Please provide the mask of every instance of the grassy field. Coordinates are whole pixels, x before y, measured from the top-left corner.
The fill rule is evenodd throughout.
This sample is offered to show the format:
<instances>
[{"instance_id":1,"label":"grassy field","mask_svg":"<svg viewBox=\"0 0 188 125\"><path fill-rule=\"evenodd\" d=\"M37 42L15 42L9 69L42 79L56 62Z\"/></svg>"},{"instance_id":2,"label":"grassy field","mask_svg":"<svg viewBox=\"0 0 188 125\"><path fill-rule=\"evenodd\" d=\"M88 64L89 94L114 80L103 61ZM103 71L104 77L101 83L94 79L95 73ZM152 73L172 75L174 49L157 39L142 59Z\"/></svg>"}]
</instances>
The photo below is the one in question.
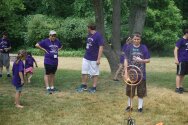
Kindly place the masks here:
<instances>
[{"instance_id":1,"label":"grassy field","mask_svg":"<svg viewBox=\"0 0 188 125\"><path fill-rule=\"evenodd\" d=\"M46 94L43 81L43 66L41 57L36 57L40 68L36 69L33 79L31 84L27 84L24 86L23 95L20 102L25 106L24 109L17 109L14 105L14 99L15 89L11 84L11 80L4 76L0 81L0 125L72 125L127 125L125 121L128 117L128 113L124 111L127 104L127 98L125 94L125 86L123 82L113 82L111 76L110 77L108 64L106 59L102 59L100 80L95 94L90 94L86 92L80 93L76 93L75 88L80 85L81 77L80 71L81 67L81 58L60 58L60 64L56 77L56 86L61 92L50 95ZM188 93L178 94L174 92L175 86L175 72L176 68L174 63L173 58L152 58L151 63L147 65L147 74L148 96L144 100L144 108L143 113L137 113L137 97L134 98L133 103L133 111L131 116L136 120L136 125L155 125L160 122L162 122L166 125L188 125ZM186 77L184 81L184 85L185 89L188 89L188 78ZM89 84L91 87L91 80Z\"/></svg>"}]
</instances>

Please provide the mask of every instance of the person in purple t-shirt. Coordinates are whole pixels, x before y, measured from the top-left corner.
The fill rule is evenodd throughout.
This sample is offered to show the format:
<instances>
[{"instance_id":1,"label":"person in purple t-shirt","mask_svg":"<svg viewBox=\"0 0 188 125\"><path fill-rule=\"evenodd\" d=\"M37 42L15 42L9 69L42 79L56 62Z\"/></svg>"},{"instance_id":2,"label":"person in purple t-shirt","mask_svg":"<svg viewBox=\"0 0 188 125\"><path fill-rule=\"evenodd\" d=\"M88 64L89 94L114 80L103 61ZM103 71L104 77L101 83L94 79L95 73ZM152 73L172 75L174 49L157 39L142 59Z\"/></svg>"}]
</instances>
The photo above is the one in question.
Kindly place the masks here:
<instances>
[{"instance_id":1,"label":"person in purple t-shirt","mask_svg":"<svg viewBox=\"0 0 188 125\"><path fill-rule=\"evenodd\" d=\"M37 64L37 63L33 57L31 53L32 52L27 52L27 56L25 62L25 74L27 78L28 83L32 82L31 81L31 80L33 73L33 65L35 62L35 66L38 67Z\"/></svg>"},{"instance_id":2,"label":"person in purple t-shirt","mask_svg":"<svg viewBox=\"0 0 188 125\"><path fill-rule=\"evenodd\" d=\"M82 66L82 83L80 87L78 89L77 87L77 92L83 92L83 90L87 90L87 86L88 74L93 80L93 85L89 90L90 93L94 93L96 92L96 88L99 74L99 67L100 61L103 51L103 46L104 42L103 38L100 33L96 31L96 25L92 23L88 25L88 33L89 33L87 37L86 44L86 51L83 59Z\"/></svg>"},{"instance_id":3,"label":"person in purple t-shirt","mask_svg":"<svg viewBox=\"0 0 188 125\"><path fill-rule=\"evenodd\" d=\"M23 84L24 86L24 65L23 60L25 60L26 55L26 51L24 50L20 50L18 53L17 59L16 60L13 64L12 71L13 76L12 80L12 84L14 85L16 89L15 100L15 104L17 108L23 108L22 104L21 106L20 104L20 100L22 89Z\"/></svg>"},{"instance_id":4,"label":"person in purple t-shirt","mask_svg":"<svg viewBox=\"0 0 188 125\"><path fill-rule=\"evenodd\" d=\"M44 79L47 91L49 94L53 94L51 93L57 91L57 90L54 86L55 74L57 69L58 63L58 52L62 47L61 43L56 37L56 33L53 29L49 34L49 38L47 38L37 43L35 46L40 49L44 51L45 53L44 60L45 74Z\"/></svg>"},{"instance_id":5,"label":"person in purple t-shirt","mask_svg":"<svg viewBox=\"0 0 188 125\"><path fill-rule=\"evenodd\" d=\"M175 63L177 66L176 81L176 87L175 92L182 94L184 90L182 82L183 82L184 76L188 74L188 29L186 29L185 28L183 37L179 39L176 43L176 45L174 51Z\"/></svg>"},{"instance_id":6,"label":"person in purple t-shirt","mask_svg":"<svg viewBox=\"0 0 188 125\"><path fill-rule=\"evenodd\" d=\"M0 40L0 77L2 77L2 74L3 66L5 66L7 71L7 77L11 77L10 72L10 67L9 69L10 65L10 61L9 52L11 48L11 45L8 39L7 40L8 34L7 32L3 32L2 35L3 36Z\"/></svg>"},{"instance_id":7,"label":"person in purple t-shirt","mask_svg":"<svg viewBox=\"0 0 188 125\"><path fill-rule=\"evenodd\" d=\"M115 81L119 81L118 76L120 73L124 72L123 68L124 66L124 58L125 54L124 51L125 51L127 46L132 43L132 39L133 38L129 37L124 40L126 41L122 48L122 52L120 56L120 61L119 66L114 76L113 80ZM122 73L121 75L123 75Z\"/></svg>"},{"instance_id":8,"label":"person in purple t-shirt","mask_svg":"<svg viewBox=\"0 0 188 125\"><path fill-rule=\"evenodd\" d=\"M126 87L126 94L128 97L128 108L127 106L126 111L131 111L132 109L131 101L132 99L135 95L135 90L137 87L138 105L138 112L142 112L143 108L143 96L144 98L147 94L146 83L146 63L149 63L150 61L150 55L147 48L144 44L141 44L141 34L136 32L136 33L133 34L133 44L128 45L125 51L125 61L124 59L125 75L124 73L125 80L127 80L129 79L127 75L127 69L126 67L130 65L135 65L140 68L143 74L143 78L141 82L141 83L136 86L132 86L132 89L130 85L127 85Z\"/></svg>"}]
</instances>

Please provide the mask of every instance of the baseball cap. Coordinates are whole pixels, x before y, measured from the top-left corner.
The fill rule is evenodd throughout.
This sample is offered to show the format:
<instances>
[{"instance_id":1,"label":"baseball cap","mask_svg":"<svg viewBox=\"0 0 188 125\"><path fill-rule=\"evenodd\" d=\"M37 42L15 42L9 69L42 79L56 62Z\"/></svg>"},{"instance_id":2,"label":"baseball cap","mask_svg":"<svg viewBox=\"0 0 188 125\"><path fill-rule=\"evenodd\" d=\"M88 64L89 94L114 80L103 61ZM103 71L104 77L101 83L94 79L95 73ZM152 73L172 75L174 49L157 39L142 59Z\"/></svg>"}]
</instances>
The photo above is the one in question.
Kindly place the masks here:
<instances>
[{"instance_id":1,"label":"baseball cap","mask_svg":"<svg viewBox=\"0 0 188 125\"><path fill-rule=\"evenodd\" d=\"M49 32L49 35L55 35L56 33L56 31L52 30Z\"/></svg>"}]
</instances>

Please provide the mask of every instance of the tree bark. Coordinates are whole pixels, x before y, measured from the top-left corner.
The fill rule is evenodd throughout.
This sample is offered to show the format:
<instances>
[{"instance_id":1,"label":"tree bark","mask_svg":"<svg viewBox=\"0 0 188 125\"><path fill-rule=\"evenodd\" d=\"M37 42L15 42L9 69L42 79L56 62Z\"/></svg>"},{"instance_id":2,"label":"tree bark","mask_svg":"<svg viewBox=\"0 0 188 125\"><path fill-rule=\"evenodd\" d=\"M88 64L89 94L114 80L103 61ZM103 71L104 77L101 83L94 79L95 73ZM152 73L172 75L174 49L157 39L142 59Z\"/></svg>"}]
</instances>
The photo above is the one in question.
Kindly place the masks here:
<instances>
[{"instance_id":1,"label":"tree bark","mask_svg":"<svg viewBox=\"0 0 188 125\"><path fill-rule=\"evenodd\" d=\"M148 6L148 0L130 0L132 1L131 4L130 8L129 23L129 33L130 35L135 32L140 32L142 34L144 26L146 14L147 4Z\"/></svg>"},{"instance_id":2,"label":"tree bark","mask_svg":"<svg viewBox=\"0 0 188 125\"><path fill-rule=\"evenodd\" d=\"M110 69L111 69L111 73L114 74L118 66L119 60L119 55L116 54L120 51L120 41L118 39L116 42L112 43L112 46L110 46L106 40L105 40L104 45L104 54L106 57L109 63ZM104 20L103 2L103 0L93 0L93 2L95 13L95 18L97 27L97 31L98 31L103 35L104 39L105 39L105 35ZM119 30L118 32L120 32ZM115 44L115 48L114 46ZM117 50L118 48L119 50ZM119 45L116 45L117 44Z\"/></svg>"}]
</instances>

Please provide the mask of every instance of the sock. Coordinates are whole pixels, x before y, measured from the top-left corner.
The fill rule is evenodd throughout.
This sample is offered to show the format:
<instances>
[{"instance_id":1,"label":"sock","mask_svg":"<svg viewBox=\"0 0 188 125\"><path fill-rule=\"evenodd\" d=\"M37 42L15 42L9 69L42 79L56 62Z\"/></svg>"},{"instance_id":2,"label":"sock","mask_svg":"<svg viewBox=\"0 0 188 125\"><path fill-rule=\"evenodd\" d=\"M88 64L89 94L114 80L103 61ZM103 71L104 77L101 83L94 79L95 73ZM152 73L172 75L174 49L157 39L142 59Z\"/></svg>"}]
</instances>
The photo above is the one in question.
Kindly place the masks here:
<instances>
[{"instance_id":1,"label":"sock","mask_svg":"<svg viewBox=\"0 0 188 125\"><path fill-rule=\"evenodd\" d=\"M131 101L129 96L128 98L128 106L131 106L131 102L129 101Z\"/></svg>"},{"instance_id":2,"label":"sock","mask_svg":"<svg viewBox=\"0 0 188 125\"><path fill-rule=\"evenodd\" d=\"M138 98L138 109L139 109L143 107L143 98Z\"/></svg>"},{"instance_id":3,"label":"sock","mask_svg":"<svg viewBox=\"0 0 188 125\"><path fill-rule=\"evenodd\" d=\"M54 89L54 86L49 87L52 89Z\"/></svg>"},{"instance_id":4,"label":"sock","mask_svg":"<svg viewBox=\"0 0 188 125\"><path fill-rule=\"evenodd\" d=\"M45 88L47 89L47 90L51 88L49 86Z\"/></svg>"}]
</instances>

